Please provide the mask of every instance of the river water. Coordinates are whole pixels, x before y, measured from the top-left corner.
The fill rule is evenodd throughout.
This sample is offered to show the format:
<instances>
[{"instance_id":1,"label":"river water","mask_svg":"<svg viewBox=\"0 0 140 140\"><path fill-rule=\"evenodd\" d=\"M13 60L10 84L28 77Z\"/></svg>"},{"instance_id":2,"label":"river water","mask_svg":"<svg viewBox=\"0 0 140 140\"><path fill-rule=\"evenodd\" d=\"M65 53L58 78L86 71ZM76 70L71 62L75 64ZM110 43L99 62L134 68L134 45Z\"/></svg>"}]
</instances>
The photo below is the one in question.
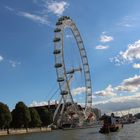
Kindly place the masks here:
<instances>
[{"instance_id":1,"label":"river water","mask_svg":"<svg viewBox=\"0 0 140 140\"><path fill-rule=\"evenodd\" d=\"M56 130L51 132L43 133L35 133L22 135L8 136L0 137L0 140L140 140L140 121L134 124L130 124L124 125L123 129L122 129L118 132L116 132L104 135L105 134L101 134L97 131L99 131L99 127L86 129L68 130Z\"/></svg>"}]
</instances>

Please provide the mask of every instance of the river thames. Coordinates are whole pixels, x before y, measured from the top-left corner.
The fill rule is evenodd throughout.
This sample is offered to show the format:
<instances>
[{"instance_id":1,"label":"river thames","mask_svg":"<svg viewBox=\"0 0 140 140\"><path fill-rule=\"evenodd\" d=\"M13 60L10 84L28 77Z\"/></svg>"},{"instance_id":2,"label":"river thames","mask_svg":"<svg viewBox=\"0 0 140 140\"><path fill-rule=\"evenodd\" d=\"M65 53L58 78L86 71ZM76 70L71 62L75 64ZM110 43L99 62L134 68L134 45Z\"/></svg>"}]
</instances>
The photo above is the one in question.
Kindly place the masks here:
<instances>
[{"instance_id":1,"label":"river thames","mask_svg":"<svg viewBox=\"0 0 140 140\"><path fill-rule=\"evenodd\" d=\"M99 131L99 127L95 128L84 129L70 130L65 131L63 130L56 130L51 132L43 133L45 132L39 133L35 133L22 135L8 136L0 137L0 140L34 140L140 140L140 121L134 124L130 124L124 125L123 129L122 129L118 132L116 132L104 135L105 134L101 134L97 131Z\"/></svg>"}]
</instances>

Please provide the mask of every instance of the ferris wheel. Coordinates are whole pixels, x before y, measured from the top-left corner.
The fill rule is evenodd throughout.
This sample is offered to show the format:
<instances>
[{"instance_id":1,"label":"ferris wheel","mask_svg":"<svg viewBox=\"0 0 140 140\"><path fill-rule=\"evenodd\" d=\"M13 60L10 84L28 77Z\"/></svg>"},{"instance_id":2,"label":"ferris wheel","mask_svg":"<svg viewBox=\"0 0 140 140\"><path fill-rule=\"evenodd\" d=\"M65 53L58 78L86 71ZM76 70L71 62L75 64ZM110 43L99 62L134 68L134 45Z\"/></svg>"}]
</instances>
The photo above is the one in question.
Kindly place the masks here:
<instances>
[{"instance_id":1,"label":"ferris wheel","mask_svg":"<svg viewBox=\"0 0 140 140\"><path fill-rule=\"evenodd\" d=\"M93 117L95 120L95 116L92 110L92 86L91 81L90 72L87 55L80 33L75 24L71 18L66 16L62 16L64 17L59 18L56 24L56 27L54 31L54 41L53 39L54 45L54 52L53 52L55 59L55 65L57 76L57 81L59 85L60 93L60 100L56 110L55 111L53 119L55 122L57 119L57 123L59 123L59 125L64 123L73 122L72 118L76 117L82 120L89 118L89 116ZM78 48L77 55L79 55L81 62L80 66L73 67L67 67L67 65L65 51L66 48L64 44L65 36L65 32L66 28L70 30L73 37L76 41L76 47ZM75 79L74 80L75 75L80 72L84 73L83 74L83 82L85 90L84 92L85 94L85 100L84 98L85 105L83 109L79 109L78 105L75 102L72 93L72 89L71 85ZM79 121L77 121L78 125ZM72 53L71 56L73 55ZM78 60L73 60L76 61Z\"/></svg>"}]
</instances>

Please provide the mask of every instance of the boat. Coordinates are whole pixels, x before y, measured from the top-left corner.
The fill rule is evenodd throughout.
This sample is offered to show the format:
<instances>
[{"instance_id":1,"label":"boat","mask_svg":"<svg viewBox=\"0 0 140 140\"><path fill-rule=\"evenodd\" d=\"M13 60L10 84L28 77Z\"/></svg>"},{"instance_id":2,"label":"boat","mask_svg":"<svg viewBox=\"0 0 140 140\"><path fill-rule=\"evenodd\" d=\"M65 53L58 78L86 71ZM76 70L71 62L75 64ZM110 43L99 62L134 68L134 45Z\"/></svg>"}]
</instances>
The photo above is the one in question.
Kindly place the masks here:
<instances>
[{"instance_id":1,"label":"boat","mask_svg":"<svg viewBox=\"0 0 140 140\"><path fill-rule=\"evenodd\" d=\"M118 118L120 117L115 117L113 113L112 114L111 116L103 115L101 119L103 121L103 125L100 129L99 132L102 133L106 134L111 132L115 132L121 129L122 127L123 129L123 125L120 119ZM113 117L113 121L112 119Z\"/></svg>"},{"instance_id":2,"label":"boat","mask_svg":"<svg viewBox=\"0 0 140 140\"><path fill-rule=\"evenodd\" d=\"M135 116L134 116L131 114L126 114L128 115L123 115L121 118L123 124L131 124L136 122L136 120Z\"/></svg>"},{"instance_id":3,"label":"boat","mask_svg":"<svg viewBox=\"0 0 140 140\"><path fill-rule=\"evenodd\" d=\"M101 133L102 133L106 134L112 132L116 132L122 128L123 128L123 124L117 124L115 125L103 125L102 129L101 127L99 131Z\"/></svg>"}]
</instances>

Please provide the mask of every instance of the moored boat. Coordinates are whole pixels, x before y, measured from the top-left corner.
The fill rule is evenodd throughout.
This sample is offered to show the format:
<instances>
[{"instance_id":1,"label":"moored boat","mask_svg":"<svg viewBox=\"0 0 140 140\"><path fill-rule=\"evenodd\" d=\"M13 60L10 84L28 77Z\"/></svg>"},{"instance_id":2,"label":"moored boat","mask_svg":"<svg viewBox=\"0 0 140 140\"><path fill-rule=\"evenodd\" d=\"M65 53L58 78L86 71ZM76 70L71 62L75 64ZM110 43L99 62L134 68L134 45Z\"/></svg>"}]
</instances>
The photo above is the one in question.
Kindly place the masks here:
<instances>
[{"instance_id":1,"label":"moored boat","mask_svg":"<svg viewBox=\"0 0 140 140\"><path fill-rule=\"evenodd\" d=\"M111 116L107 116L107 115L102 116L101 120L103 120L103 125L100 129L99 132L102 133L107 134L105 133L115 132L122 128L123 128L123 124L121 123L121 119L120 121L117 116L116 118L112 112Z\"/></svg>"},{"instance_id":2,"label":"moored boat","mask_svg":"<svg viewBox=\"0 0 140 140\"><path fill-rule=\"evenodd\" d=\"M102 133L107 134L105 133L115 132L122 128L123 126L123 124L118 124L114 125L103 125L103 126L100 130L99 132Z\"/></svg>"}]
</instances>

